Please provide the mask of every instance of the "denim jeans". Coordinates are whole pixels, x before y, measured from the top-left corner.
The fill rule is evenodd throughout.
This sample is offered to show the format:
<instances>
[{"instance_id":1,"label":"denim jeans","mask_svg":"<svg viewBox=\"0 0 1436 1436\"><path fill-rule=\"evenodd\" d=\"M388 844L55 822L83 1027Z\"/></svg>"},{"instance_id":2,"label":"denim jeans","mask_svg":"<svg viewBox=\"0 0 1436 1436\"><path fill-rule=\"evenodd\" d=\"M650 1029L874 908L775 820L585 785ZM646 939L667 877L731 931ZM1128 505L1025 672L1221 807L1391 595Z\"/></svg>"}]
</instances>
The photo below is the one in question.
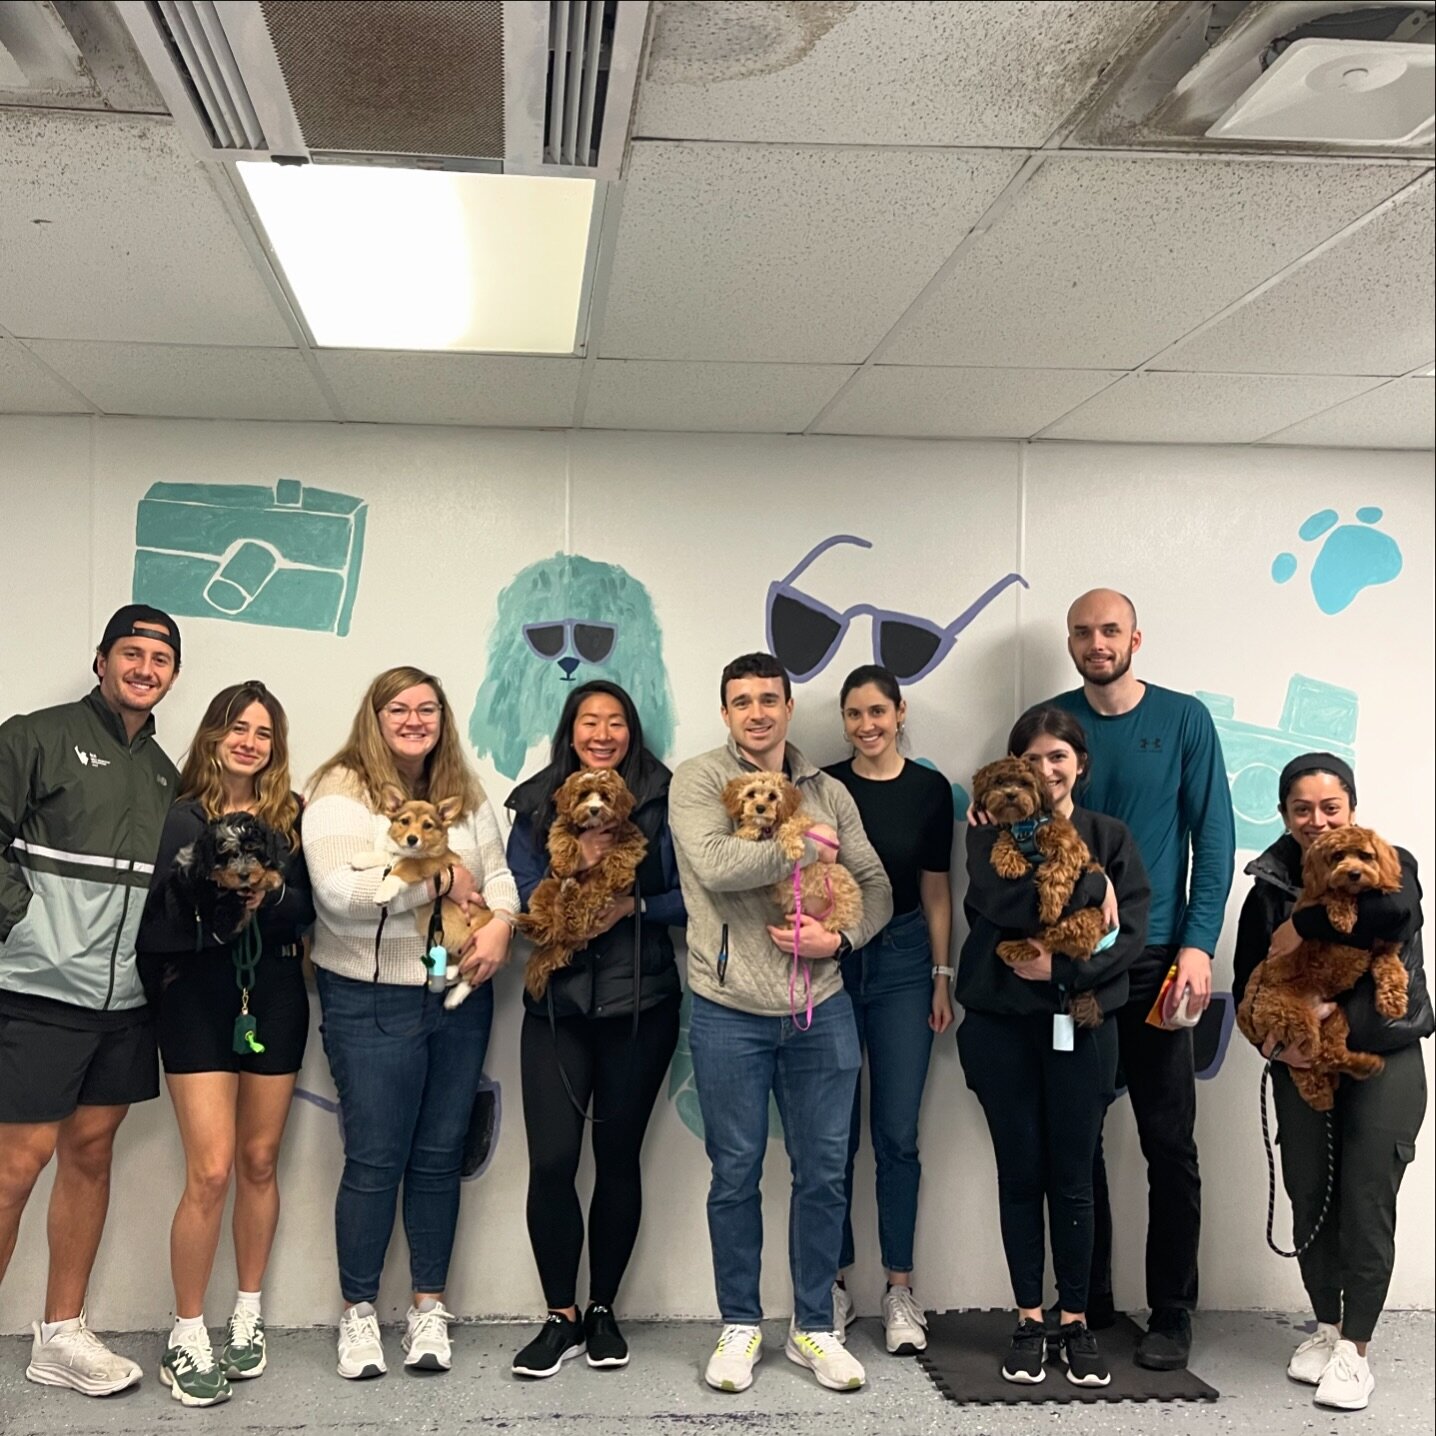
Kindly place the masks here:
<instances>
[{"instance_id":1,"label":"denim jeans","mask_svg":"<svg viewBox=\"0 0 1436 1436\"><path fill-rule=\"evenodd\" d=\"M868 1059L870 1126L876 1169L879 1241L883 1266L890 1272L911 1272L921 1166L918 1151L918 1120L931 1052L932 955L925 915L921 909L896 917L867 944L849 955L841 964L845 987L852 1001L859 1042ZM854 1092L845 1178L845 1214L839 1268L849 1267L856 1258L851 1216L853 1169L861 1132L861 1084Z\"/></svg>"},{"instance_id":2,"label":"denim jeans","mask_svg":"<svg viewBox=\"0 0 1436 1436\"><path fill-rule=\"evenodd\" d=\"M345 1159L336 1205L336 1234L341 1293L348 1304L377 1299L385 1255L392 1233L397 1195L402 1181L404 1228L409 1247L413 1291L438 1294L445 1290L457 1219L464 1143L488 1043L493 1013L493 989L487 983L451 1012L426 988L356 981L316 968L323 1041L340 1102Z\"/></svg>"},{"instance_id":3,"label":"denim jeans","mask_svg":"<svg viewBox=\"0 0 1436 1436\"><path fill-rule=\"evenodd\" d=\"M693 996L689 1040L712 1174L707 1210L719 1308L724 1324L756 1324L761 1320L760 1275L763 1234L760 1182L767 1144L769 1092L776 1097L793 1177L789 1219L789 1256L797 1327L804 1331L829 1331L833 1324L831 1288L837 1272L844 1210L844 1171L852 1097L861 1062L850 998L842 990L814 1008L811 1027L799 1031L788 1017L756 1016Z\"/></svg>"}]
</instances>

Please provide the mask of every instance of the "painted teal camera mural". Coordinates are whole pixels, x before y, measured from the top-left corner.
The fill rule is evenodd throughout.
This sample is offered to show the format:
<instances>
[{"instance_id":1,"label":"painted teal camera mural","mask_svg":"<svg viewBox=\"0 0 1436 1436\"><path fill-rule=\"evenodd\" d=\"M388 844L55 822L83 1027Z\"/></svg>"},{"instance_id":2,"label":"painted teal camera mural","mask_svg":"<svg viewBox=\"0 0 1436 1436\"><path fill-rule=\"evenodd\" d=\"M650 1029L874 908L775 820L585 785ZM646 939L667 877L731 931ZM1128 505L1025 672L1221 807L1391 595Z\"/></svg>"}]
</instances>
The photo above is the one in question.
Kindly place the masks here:
<instances>
[{"instance_id":1,"label":"painted teal camera mural","mask_svg":"<svg viewBox=\"0 0 1436 1436\"><path fill-rule=\"evenodd\" d=\"M1293 758L1314 750L1330 752L1354 765L1359 696L1351 690L1298 674L1291 677L1280 719L1274 728L1236 720L1233 698L1202 692L1196 695L1212 712L1221 743L1233 802L1237 848L1261 852L1279 837L1283 828L1277 812L1279 771Z\"/></svg>"},{"instance_id":2,"label":"painted teal camera mural","mask_svg":"<svg viewBox=\"0 0 1436 1436\"><path fill-rule=\"evenodd\" d=\"M133 598L181 616L205 617L264 626L348 635L360 577L367 504L354 496L305 486L297 480L283 479L272 485L154 483L137 508Z\"/></svg>"}]
</instances>

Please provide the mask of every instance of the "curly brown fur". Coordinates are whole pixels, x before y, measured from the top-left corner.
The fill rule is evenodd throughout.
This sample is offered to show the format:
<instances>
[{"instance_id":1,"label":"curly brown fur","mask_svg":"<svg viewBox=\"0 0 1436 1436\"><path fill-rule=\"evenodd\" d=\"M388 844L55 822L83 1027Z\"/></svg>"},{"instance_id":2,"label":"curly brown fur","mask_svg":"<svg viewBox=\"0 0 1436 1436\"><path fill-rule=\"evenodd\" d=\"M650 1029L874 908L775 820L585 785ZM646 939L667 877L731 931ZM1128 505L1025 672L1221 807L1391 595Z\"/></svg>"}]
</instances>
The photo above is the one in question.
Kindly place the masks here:
<instances>
[{"instance_id":1,"label":"curly brown fur","mask_svg":"<svg viewBox=\"0 0 1436 1436\"><path fill-rule=\"evenodd\" d=\"M555 793L556 816L548 832L549 873L536 887L530 899L528 913L518 919L519 929L532 939L535 947L526 969L525 987L534 998L542 997L554 972L568 965L573 955L598 935L602 914L634 888L637 870L647 852L647 839L631 818L635 800L620 775L614 770L598 769L574 772ZM606 853L590 868L582 870L581 834L610 829L614 838Z\"/></svg>"},{"instance_id":2,"label":"curly brown fur","mask_svg":"<svg viewBox=\"0 0 1436 1436\"><path fill-rule=\"evenodd\" d=\"M1377 942L1369 951L1350 945L1307 940L1290 953L1266 958L1253 972L1237 1014L1238 1028L1259 1048L1269 1039L1287 1048L1299 1047L1312 1057L1310 1068L1291 1068L1292 1080L1307 1103L1318 1111L1331 1110L1341 1073L1363 1080L1383 1070L1382 1058L1347 1048L1348 1023L1340 1007L1319 1023L1313 1006L1334 1001L1370 969L1375 983L1377 1011L1390 1019L1404 1016L1407 1004L1407 975L1397 943ZM1365 892L1395 892L1401 887L1400 864L1394 850L1372 830L1350 826L1329 831L1313 842L1303 861L1303 890L1295 908L1323 905L1334 928L1350 933L1356 924L1358 898Z\"/></svg>"},{"instance_id":3,"label":"curly brown fur","mask_svg":"<svg viewBox=\"0 0 1436 1436\"><path fill-rule=\"evenodd\" d=\"M735 824L734 835L749 841L775 841L787 859L795 863L804 855L807 833L815 821L801 810L801 796L796 786L781 773L759 772L738 775L725 786L721 800ZM800 885L803 913L820 922L829 931L851 931L861 923L863 908L861 891L851 873L839 863L816 862L801 868ZM797 908L792 879L784 879L773 886L772 894L784 915L792 918Z\"/></svg>"},{"instance_id":4,"label":"curly brown fur","mask_svg":"<svg viewBox=\"0 0 1436 1436\"><path fill-rule=\"evenodd\" d=\"M973 777L973 803L1003 829L994 845L991 861L998 876L1011 882L1030 873L1033 865L1020 849L1010 830L1013 823L1045 817L1033 840L1042 856L1034 878L1042 929L1027 939L1006 940L997 945L998 956L1010 966L1018 966L1038 956L1032 942L1039 942L1050 951L1078 960L1088 960L1105 934L1106 924L1100 908L1087 908L1063 917L1063 911L1084 872L1101 870L1070 820L1053 811L1049 791L1035 767L1024 759L1009 757L984 766ZM1103 1020L1099 1003L1088 993L1072 998L1071 1014L1082 1026L1096 1026Z\"/></svg>"}]
</instances>

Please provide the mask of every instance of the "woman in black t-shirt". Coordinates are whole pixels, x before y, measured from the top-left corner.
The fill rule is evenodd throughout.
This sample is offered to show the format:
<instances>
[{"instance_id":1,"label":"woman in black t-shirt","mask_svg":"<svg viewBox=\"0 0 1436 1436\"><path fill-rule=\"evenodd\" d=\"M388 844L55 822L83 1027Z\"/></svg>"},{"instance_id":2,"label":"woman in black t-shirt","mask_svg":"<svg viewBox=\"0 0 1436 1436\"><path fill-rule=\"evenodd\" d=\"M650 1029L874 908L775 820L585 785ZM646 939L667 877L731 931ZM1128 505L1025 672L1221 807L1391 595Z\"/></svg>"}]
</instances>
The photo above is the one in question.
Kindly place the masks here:
<instances>
[{"instance_id":1,"label":"woman in black t-shirt","mask_svg":"<svg viewBox=\"0 0 1436 1436\"><path fill-rule=\"evenodd\" d=\"M949 954L951 927L950 863L953 832L951 785L939 772L904 758L899 747L907 710L894 674L874 664L852 671L842 686L840 704L853 758L824 770L848 789L892 885L894 917L870 942L842 959L842 972L869 1067L870 1126L876 1166L880 1248L888 1283L881 1306L888 1352L910 1356L926 1347L925 1320L912 1292L913 1247L920 1173L918 1123L933 1036L952 1025ZM860 1139L860 1089L854 1099L846 1177L847 1204L839 1278L834 1290L835 1326L840 1332L855 1313L842 1275L855 1259L851 1214L853 1166Z\"/></svg>"}]
</instances>

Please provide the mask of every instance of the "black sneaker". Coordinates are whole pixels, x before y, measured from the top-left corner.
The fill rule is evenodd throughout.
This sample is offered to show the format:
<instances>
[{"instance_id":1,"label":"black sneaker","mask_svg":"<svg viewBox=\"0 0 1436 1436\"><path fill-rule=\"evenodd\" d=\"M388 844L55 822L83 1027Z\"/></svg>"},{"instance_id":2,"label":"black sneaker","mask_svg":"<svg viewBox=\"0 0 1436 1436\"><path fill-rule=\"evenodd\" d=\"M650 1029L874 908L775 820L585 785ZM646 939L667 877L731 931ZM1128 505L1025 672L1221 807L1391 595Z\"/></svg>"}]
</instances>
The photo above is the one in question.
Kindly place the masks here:
<instances>
[{"instance_id":1,"label":"black sneaker","mask_svg":"<svg viewBox=\"0 0 1436 1436\"><path fill-rule=\"evenodd\" d=\"M584 1329L579 1321L570 1319L557 1312L550 1312L538 1335L515 1356L511 1369L515 1375L533 1378L551 1377L560 1370L564 1362L583 1354L585 1350Z\"/></svg>"},{"instance_id":2,"label":"black sneaker","mask_svg":"<svg viewBox=\"0 0 1436 1436\"><path fill-rule=\"evenodd\" d=\"M1166 1371L1187 1368L1190 1351L1192 1332L1190 1313L1182 1309L1170 1308L1158 1308L1152 1312L1147 1330L1141 1338L1134 1354L1136 1364L1148 1370Z\"/></svg>"},{"instance_id":3,"label":"black sneaker","mask_svg":"<svg viewBox=\"0 0 1436 1436\"><path fill-rule=\"evenodd\" d=\"M1029 1318L1022 1318L1014 1331L1001 1374L1007 1381L1023 1384L1036 1384L1045 1380L1046 1334L1042 1324Z\"/></svg>"},{"instance_id":4,"label":"black sneaker","mask_svg":"<svg viewBox=\"0 0 1436 1436\"><path fill-rule=\"evenodd\" d=\"M629 1359L628 1346L609 1306L591 1303L584 1315L583 1330L587 1351L587 1365L596 1368L611 1368L627 1366Z\"/></svg>"},{"instance_id":5,"label":"black sneaker","mask_svg":"<svg viewBox=\"0 0 1436 1436\"><path fill-rule=\"evenodd\" d=\"M1076 1385L1088 1387L1104 1387L1110 1383L1111 1375L1107 1365L1099 1350L1096 1338L1082 1321L1074 1321L1061 1327L1060 1335L1062 1355L1068 1381Z\"/></svg>"}]
</instances>

